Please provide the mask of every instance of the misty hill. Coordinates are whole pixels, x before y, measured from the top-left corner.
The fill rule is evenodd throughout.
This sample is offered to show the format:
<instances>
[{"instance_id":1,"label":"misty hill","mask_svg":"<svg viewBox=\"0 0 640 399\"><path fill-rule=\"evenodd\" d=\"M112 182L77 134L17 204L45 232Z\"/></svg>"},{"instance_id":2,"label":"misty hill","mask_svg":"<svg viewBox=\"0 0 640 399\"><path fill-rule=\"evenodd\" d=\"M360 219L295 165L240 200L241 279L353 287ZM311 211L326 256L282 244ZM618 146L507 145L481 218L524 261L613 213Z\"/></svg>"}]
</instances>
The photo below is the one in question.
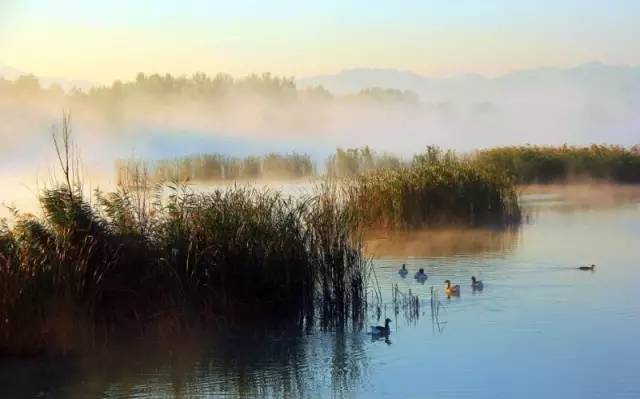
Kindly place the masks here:
<instances>
[{"instance_id":1,"label":"misty hill","mask_svg":"<svg viewBox=\"0 0 640 399\"><path fill-rule=\"evenodd\" d=\"M433 78L422 76L413 72L391 69L382 69L362 68L345 70L340 73L297 79L298 87L322 86L331 92L337 94L351 93L373 87L391 88L416 92L423 101L452 101L456 102L483 101L493 101L503 99L506 95L531 94L553 91L560 94L570 92L618 97L622 101L637 101L640 96L640 67L616 66L594 62L571 68L541 68L517 71L494 78L488 78L473 74L463 75L446 78Z\"/></svg>"},{"instance_id":2,"label":"misty hill","mask_svg":"<svg viewBox=\"0 0 640 399\"><path fill-rule=\"evenodd\" d=\"M297 81L299 87L321 86L334 93L347 93L377 87L410 90L418 95L430 122L422 125L425 133L444 142L449 141L463 147L473 143L480 146L501 143L572 143L607 142L635 144L640 136L640 67L616 66L593 62L570 68L541 68L517 71L493 78L488 78L477 75L463 75L446 78L429 78L411 72L389 69L353 69L334 74L301 79Z\"/></svg>"}]
</instances>

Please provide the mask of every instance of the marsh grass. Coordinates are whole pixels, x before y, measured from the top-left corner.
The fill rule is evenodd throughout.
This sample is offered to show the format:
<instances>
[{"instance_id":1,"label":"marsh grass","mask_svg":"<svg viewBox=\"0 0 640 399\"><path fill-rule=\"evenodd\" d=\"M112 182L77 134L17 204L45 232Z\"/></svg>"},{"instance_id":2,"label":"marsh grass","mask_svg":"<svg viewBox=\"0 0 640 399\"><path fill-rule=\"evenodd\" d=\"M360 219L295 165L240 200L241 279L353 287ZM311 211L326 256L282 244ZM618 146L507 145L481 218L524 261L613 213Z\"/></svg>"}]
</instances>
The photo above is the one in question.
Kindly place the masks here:
<instances>
[{"instance_id":1,"label":"marsh grass","mask_svg":"<svg viewBox=\"0 0 640 399\"><path fill-rule=\"evenodd\" d=\"M475 155L480 161L511 172L518 178L518 182L523 184L542 183L565 183L572 179L579 179L583 178L609 180L619 183L640 183L640 148L636 146L629 148L611 145L571 146L524 146L502 147L479 151Z\"/></svg>"},{"instance_id":2,"label":"marsh grass","mask_svg":"<svg viewBox=\"0 0 640 399\"><path fill-rule=\"evenodd\" d=\"M112 193L97 192L91 202L84 198L76 172L69 130L64 127L58 148L63 172L62 181L41 193L42 216L16 214L16 222L10 226L5 220L0 227L0 353L77 352L107 343L119 332L125 331L143 336L151 334L171 335L194 326L209 328L267 328L271 327L305 329L316 327L338 329L360 326L365 310L370 262L363 254L358 224L352 213L338 199L338 194L327 185L311 196L296 200L278 193L238 186L199 195L176 183L165 188L150 185L147 170L141 166L128 175L128 182Z\"/></svg>"},{"instance_id":3,"label":"marsh grass","mask_svg":"<svg viewBox=\"0 0 640 399\"><path fill-rule=\"evenodd\" d=\"M363 223L372 228L411 228L442 225L475 225L483 223L506 224L517 223L520 219L520 210L518 204L516 181L512 175L473 158L458 156L452 152L444 152L434 147L428 147L426 153L415 156L411 164L407 166L382 170L360 175L348 181L347 207L358 214Z\"/></svg>"},{"instance_id":4,"label":"marsh grass","mask_svg":"<svg viewBox=\"0 0 640 399\"><path fill-rule=\"evenodd\" d=\"M2 350L37 347L52 338L54 350L70 351L80 338L70 338L70 342L58 342L60 338L83 334L82 342L88 344L97 326L107 332L126 324L144 328L160 320L163 328L174 331L193 321L206 325L289 323L300 326L314 324L315 317L323 327L340 328L350 320L359 324L366 305L366 292L369 261L364 257L350 218L330 194L324 193L302 201L295 201L274 192L263 192L241 187L205 194L191 194L174 187L174 192L163 202L158 202L141 214L130 194L124 192L99 195L96 209L62 188L45 191L41 198L45 214L42 219L24 216L11 228L4 224L0 233L0 280L2 284L0 312L3 321ZM57 318L58 325L49 326L52 318ZM59 306L62 315L50 306Z\"/></svg>"},{"instance_id":5,"label":"marsh grass","mask_svg":"<svg viewBox=\"0 0 640 399\"><path fill-rule=\"evenodd\" d=\"M345 149L337 148L334 154L330 155L325 162L326 170L326 176L334 178L340 178L354 176L381 170L398 168L403 164L402 160L394 155L387 153L377 153L367 146L360 148L351 148Z\"/></svg>"},{"instance_id":6,"label":"marsh grass","mask_svg":"<svg viewBox=\"0 0 640 399\"><path fill-rule=\"evenodd\" d=\"M135 174L137 170L145 168L148 172L148 178L156 183L196 181L202 182L215 181L225 181L267 179L310 179L316 176L314 166L309 155L296 153L286 154L270 153L263 156L232 157L213 153L215 154L200 154L187 156L180 158L157 160L153 162L136 159L120 159L115 161L116 180L120 186L130 181L130 177Z\"/></svg>"},{"instance_id":7,"label":"marsh grass","mask_svg":"<svg viewBox=\"0 0 640 399\"><path fill-rule=\"evenodd\" d=\"M88 344L101 332L105 335L119 327L130 325L143 330L149 326L175 331L190 323L218 326L279 323L311 326L316 318L324 328L342 328L348 321L361 322L365 306L369 262L364 256L349 216L336 203L330 194L323 193L303 201L295 201L274 192L263 192L241 187L199 195L182 192L176 187L168 199L154 203L142 215L127 192L100 194L95 209L63 188L44 191L41 199L45 213L42 219L23 215L12 228L4 224L0 233L0 315L3 321L1 349L5 351L34 349L44 346L55 351L72 350L77 343Z\"/></svg>"},{"instance_id":8,"label":"marsh grass","mask_svg":"<svg viewBox=\"0 0 640 399\"><path fill-rule=\"evenodd\" d=\"M407 293L399 289L398 284L394 284L392 287L392 303L396 320L401 312L409 323L415 323L419 319L420 313L421 302L418 295L413 293L410 288Z\"/></svg>"}]
</instances>

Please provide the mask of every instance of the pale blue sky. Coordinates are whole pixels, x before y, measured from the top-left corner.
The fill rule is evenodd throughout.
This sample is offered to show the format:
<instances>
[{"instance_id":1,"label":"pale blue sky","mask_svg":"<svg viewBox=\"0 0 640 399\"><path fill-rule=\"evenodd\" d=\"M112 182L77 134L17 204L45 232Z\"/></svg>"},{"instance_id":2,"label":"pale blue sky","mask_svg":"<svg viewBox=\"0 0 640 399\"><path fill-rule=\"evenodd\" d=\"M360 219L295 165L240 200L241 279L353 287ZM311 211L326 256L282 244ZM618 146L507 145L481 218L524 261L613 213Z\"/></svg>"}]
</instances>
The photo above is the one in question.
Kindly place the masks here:
<instances>
[{"instance_id":1,"label":"pale blue sky","mask_svg":"<svg viewBox=\"0 0 640 399\"><path fill-rule=\"evenodd\" d=\"M567 0L545 1L324 1L219 1L183 0L179 2L157 1L1 0L0 5L0 63L43 75L105 81L131 78L137 71L184 73L225 71L236 75L264 71L293 76L303 76L334 72L351 67L379 67L407 69L426 75L445 76L463 73L500 74L516 69L544 66L570 66L596 60L606 63L640 65L640 1L625 0L609 1Z\"/></svg>"}]
</instances>

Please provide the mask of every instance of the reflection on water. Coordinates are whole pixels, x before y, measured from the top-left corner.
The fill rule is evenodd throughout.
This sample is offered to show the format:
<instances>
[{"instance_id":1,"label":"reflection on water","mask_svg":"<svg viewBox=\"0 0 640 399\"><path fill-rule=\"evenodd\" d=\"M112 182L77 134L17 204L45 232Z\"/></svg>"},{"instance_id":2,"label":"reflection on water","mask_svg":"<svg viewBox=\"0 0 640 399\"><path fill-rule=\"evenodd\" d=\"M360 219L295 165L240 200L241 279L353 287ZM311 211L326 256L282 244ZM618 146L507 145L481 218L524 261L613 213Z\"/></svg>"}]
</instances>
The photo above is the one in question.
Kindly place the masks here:
<instances>
[{"instance_id":1,"label":"reflection on water","mask_svg":"<svg viewBox=\"0 0 640 399\"><path fill-rule=\"evenodd\" d=\"M436 257L467 254L476 255L511 252L517 244L519 231L517 228L501 229L447 229L391 232L379 231L368 234L366 245L367 252L372 256L377 257L399 256L408 257Z\"/></svg>"},{"instance_id":2,"label":"reflection on water","mask_svg":"<svg viewBox=\"0 0 640 399\"><path fill-rule=\"evenodd\" d=\"M340 397L535 398L546 397L591 398L640 397L640 351L636 342L640 332L640 297L637 293L640 280L640 204L634 203L613 207L567 209L548 206L532 197L526 206L536 210L534 221L515 231L454 230L373 237L375 270L382 296L379 309L371 309L370 325L383 325L385 317L392 319L389 339L374 337L369 331L337 333L317 331L304 336L272 333L224 336L208 335L157 346L139 344L92 359L39 359L3 360L0 364L0 396L15 397L144 397ZM395 293L418 297L418 307L394 306ZM460 296L447 297L442 288L445 279L461 285ZM472 274L484 281L484 289L476 292L469 287ZM422 267L429 277L422 285L412 277ZM577 266L596 263L595 272L575 270ZM403 262L410 272L404 278L397 272Z\"/></svg>"},{"instance_id":3,"label":"reflection on water","mask_svg":"<svg viewBox=\"0 0 640 399\"><path fill-rule=\"evenodd\" d=\"M0 367L0 382L9 397L59 397L84 398L97 396L112 398L145 397L202 397L222 395L244 397L315 397L319 394L340 396L361 386L366 375L367 361L363 346L366 336L359 333L327 334L317 336L273 335L206 336L182 341L166 342L161 345L139 342L112 349L92 358L74 359L26 359L5 361Z\"/></svg>"},{"instance_id":4,"label":"reflection on water","mask_svg":"<svg viewBox=\"0 0 640 399\"><path fill-rule=\"evenodd\" d=\"M640 201L640 186L636 185L629 185L611 184L604 182L594 182L590 183L586 183L566 185L533 185L522 187L520 198L522 204L526 207L541 208L553 207L567 211L571 211L597 208L616 207L622 205L636 203Z\"/></svg>"}]
</instances>

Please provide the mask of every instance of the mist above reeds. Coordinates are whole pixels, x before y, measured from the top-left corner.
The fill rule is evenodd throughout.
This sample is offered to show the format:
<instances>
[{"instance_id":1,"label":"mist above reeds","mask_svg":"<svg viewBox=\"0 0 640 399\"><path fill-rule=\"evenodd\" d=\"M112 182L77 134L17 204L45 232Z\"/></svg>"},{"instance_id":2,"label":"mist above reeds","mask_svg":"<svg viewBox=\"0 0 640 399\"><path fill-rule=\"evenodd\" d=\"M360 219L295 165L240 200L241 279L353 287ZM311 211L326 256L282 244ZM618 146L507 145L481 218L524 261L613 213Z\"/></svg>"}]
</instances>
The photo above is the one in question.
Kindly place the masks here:
<instances>
[{"instance_id":1,"label":"mist above reeds","mask_svg":"<svg viewBox=\"0 0 640 399\"><path fill-rule=\"evenodd\" d=\"M293 151L308 153L320 163L337 147L356 148L367 145L406 157L427 145L466 151L493 146L516 144L584 144L608 142L633 146L633 133L638 125L635 93L618 89L614 74L585 66L585 70L564 71L556 77L542 71L504 77L494 80L462 79L441 82L430 90L416 83L415 91L404 83L399 90L375 82L349 92L331 92L310 81L298 84L292 79L268 74L233 77L224 74L183 76L139 74L131 79L84 91L73 90L66 92L55 85L44 89L34 77L25 76L13 81L0 80L0 138L4 139L2 166L33 164L34 160L45 161L48 129L56 122L62 108L73 112L78 139L92 161L92 168L110 172L113 159L134 155L149 159L171 158L201 152L214 152L234 156L261 155L271 152L287 153ZM358 73L352 77L358 83Z\"/></svg>"},{"instance_id":2,"label":"mist above reeds","mask_svg":"<svg viewBox=\"0 0 640 399\"><path fill-rule=\"evenodd\" d=\"M347 151L366 147L406 160L429 145L465 152L509 144L584 144L607 142L634 145L632 132L638 127L637 101L633 91L618 90L616 74L610 74L607 69L586 66L581 69L564 71L552 79L543 71L503 77L495 80L462 79L439 82L437 91L427 90L431 85L416 87L402 85L400 91L387 86L394 80L370 81L371 85L357 86L351 91L329 91L321 86L321 81L300 81L269 74L234 77L224 74L182 76L143 74L94 89L65 91L56 85L45 87L34 76L24 76L11 81L0 78L0 129L0 176L5 188L0 202L36 212L38 208L35 198L41 184L48 179L55 157L49 145L49 132L65 108L73 114L76 140L82 149L87 187L116 188L113 160L134 158L152 162L215 154L228 158L241 159L277 154L283 156L296 153L310 158L316 174L324 174L331 165L325 161L338 147Z\"/></svg>"},{"instance_id":3,"label":"mist above reeds","mask_svg":"<svg viewBox=\"0 0 640 399\"><path fill-rule=\"evenodd\" d=\"M135 152L146 157L178 156L189 150L189 141L203 142L211 149L218 143L229 143L236 146L230 155L247 155L246 148L265 153L289 144L317 148L318 144L332 142L340 144L340 137L347 140L347 144L364 144L360 136L368 128L386 118L391 123L409 115L416 104L413 96L394 90L369 90L349 96L336 97L322 88L298 89L292 79L276 77L269 74L253 75L238 79L222 74L211 77L199 73L189 78L139 74L135 81L120 83L84 92L78 91L65 92L55 87L43 89L35 77L24 77L12 82L0 81L0 114L6 122L0 130L0 136L9 140L11 145L2 149L8 154L11 148L25 148L24 156L29 155L29 147L21 144L44 144L42 137L56 121L61 109L70 110L74 116L74 124L80 133L77 139L88 152L101 148L96 158L110 161L116 158L125 158ZM180 140L167 155L161 145L153 142L153 138L171 140L180 136ZM324 153L332 150L332 145L318 148ZM245 143L245 149L236 147ZM384 114L374 112L385 109Z\"/></svg>"}]
</instances>

